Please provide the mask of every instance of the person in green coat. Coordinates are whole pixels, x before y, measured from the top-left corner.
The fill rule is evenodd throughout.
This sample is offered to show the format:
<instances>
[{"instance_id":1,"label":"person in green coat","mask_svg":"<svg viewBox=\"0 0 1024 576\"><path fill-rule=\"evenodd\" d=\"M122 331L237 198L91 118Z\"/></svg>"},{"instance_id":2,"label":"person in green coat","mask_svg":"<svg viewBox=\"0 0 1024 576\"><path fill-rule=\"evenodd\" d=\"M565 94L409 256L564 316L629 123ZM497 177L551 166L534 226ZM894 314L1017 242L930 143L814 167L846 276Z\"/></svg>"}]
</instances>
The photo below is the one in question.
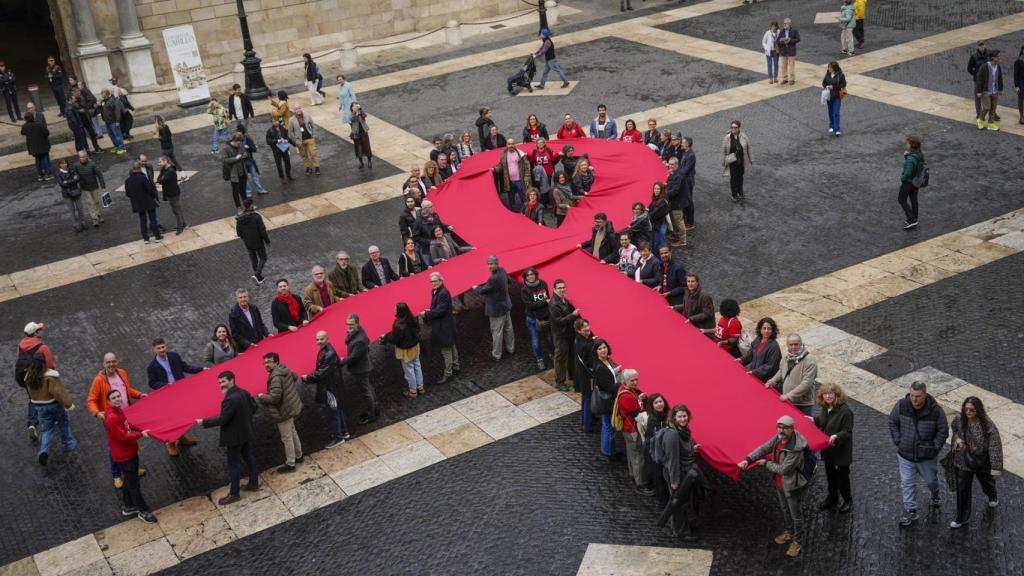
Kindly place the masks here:
<instances>
[{"instance_id":1,"label":"person in green coat","mask_svg":"<svg viewBox=\"0 0 1024 576\"><path fill-rule=\"evenodd\" d=\"M854 415L847 403L847 397L843 389L838 384L826 383L819 388L816 400L822 411L814 418L815 425L830 438L830 446L823 449L821 453L826 474L828 494L827 498L819 504L819 510L826 510L835 508L839 502L839 496L842 495L842 505L838 507L840 513L850 513L852 506L852 498L850 482L850 466L852 462Z\"/></svg>"},{"instance_id":2,"label":"person in green coat","mask_svg":"<svg viewBox=\"0 0 1024 576\"><path fill-rule=\"evenodd\" d=\"M921 139L915 136L908 136L905 141L904 162L901 177L901 186L899 191L898 200L906 215L904 230L912 230L918 226L918 205L917 196L918 190L913 181L918 172L919 168L924 162L924 157L921 151Z\"/></svg>"}]
</instances>

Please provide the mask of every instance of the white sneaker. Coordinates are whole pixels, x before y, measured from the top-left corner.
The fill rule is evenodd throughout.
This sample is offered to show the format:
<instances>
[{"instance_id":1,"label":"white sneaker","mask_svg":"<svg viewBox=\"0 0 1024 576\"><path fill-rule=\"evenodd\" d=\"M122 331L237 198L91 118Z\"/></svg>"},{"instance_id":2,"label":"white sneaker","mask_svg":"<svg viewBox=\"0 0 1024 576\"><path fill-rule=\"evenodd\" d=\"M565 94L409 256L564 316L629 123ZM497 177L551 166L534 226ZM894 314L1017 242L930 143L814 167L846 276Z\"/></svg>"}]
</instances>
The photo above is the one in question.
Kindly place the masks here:
<instances>
[{"instance_id":1,"label":"white sneaker","mask_svg":"<svg viewBox=\"0 0 1024 576\"><path fill-rule=\"evenodd\" d=\"M830 127L828 130L829 133L833 133L834 131L834 129Z\"/></svg>"},{"instance_id":2,"label":"white sneaker","mask_svg":"<svg viewBox=\"0 0 1024 576\"><path fill-rule=\"evenodd\" d=\"M950 529L957 529L963 526L965 524L954 521L951 521L949 525Z\"/></svg>"},{"instance_id":3,"label":"white sneaker","mask_svg":"<svg viewBox=\"0 0 1024 576\"><path fill-rule=\"evenodd\" d=\"M998 505L998 501L996 500L991 500L988 502L988 506L991 508L996 508Z\"/></svg>"}]
</instances>

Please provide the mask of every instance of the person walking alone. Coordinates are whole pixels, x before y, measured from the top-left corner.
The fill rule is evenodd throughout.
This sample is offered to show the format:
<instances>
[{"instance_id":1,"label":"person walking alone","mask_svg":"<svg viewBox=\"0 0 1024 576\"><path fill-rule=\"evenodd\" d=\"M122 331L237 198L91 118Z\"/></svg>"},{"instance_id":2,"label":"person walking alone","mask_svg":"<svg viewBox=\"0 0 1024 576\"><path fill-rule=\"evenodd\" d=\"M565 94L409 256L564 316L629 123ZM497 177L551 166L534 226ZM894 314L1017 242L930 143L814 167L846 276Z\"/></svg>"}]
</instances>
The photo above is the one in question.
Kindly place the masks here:
<instances>
[{"instance_id":1,"label":"person walking alone","mask_svg":"<svg viewBox=\"0 0 1024 576\"><path fill-rule=\"evenodd\" d=\"M842 101L846 94L846 80L845 75L839 65L836 61L832 61L827 65L827 69L821 86L828 91L828 97L826 101L826 105L829 123L829 133L833 134L837 137L841 136L840 121L840 113Z\"/></svg>"},{"instance_id":2,"label":"person walking alone","mask_svg":"<svg viewBox=\"0 0 1024 576\"><path fill-rule=\"evenodd\" d=\"M70 169L68 161L62 158L58 162L58 169L57 178L61 193L62 198L64 198L69 207L75 232L80 232L85 229L85 217L82 202L82 192L80 186L80 178L76 171Z\"/></svg>"},{"instance_id":3,"label":"person walking alone","mask_svg":"<svg viewBox=\"0 0 1024 576\"><path fill-rule=\"evenodd\" d=\"M270 240L262 218L255 209L252 200L247 198L244 202L244 209L236 218L236 235L241 238L248 252L253 272L252 279L258 284L262 284L264 280L262 272L267 260L266 246L270 244Z\"/></svg>"},{"instance_id":4,"label":"person walking alone","mask_svg":"<svg viewBox=\"0 0 1024 576\"><path fill-rule=\"evenodd\" d=\"M723 166L730 180L731 195L734 202L741 202L745 199L743 187L745 171L752 165L752 160L749 141L745 133L741 131L741 121L733 120L730 126L730 131L725 136L722 144Z\"/></svg>"},{"instance_id":5,"label":"person walking alone","mask_svg":"<svg viewBox=\"0 0 1024 576\"><path fill-rule=\"evenodd\" d=\"M304 65L304 71L305 85L310 95L312 105L314 106L322 104L326 95L322 89L323 77L318 66L309 53L303 53Z\"/></svg>"},{"instance_id":6,"label":"person walking alone","mask_svg":"<svg viewBox=\"0 0 1024 576\"><path fill-rule=\"evenodd\" d=\"M565 88L569 87L569 83L557 60L554 45L551 39L551 34L549 28L543 28L540 32L542 43L539 49L533 55L534 60L543 54L545 58L545 65L541 77L540 83L535 86L538 89L544 89L549 72L553 69L562 81L561 87Z\"/></svg>"},{"instance_id":7,"label":"person walking alone","mask_svg":"<svg viewBox=\"0 0 1024 576\"><path fill-rule=\"evenodd\" d=\"M898 200L906 215L904 230L912 230L918 226L918 203L917 196L919 188L914 184L924 166L925 159L921 150L921 140L915 136L908 136L905 142L904 161L901 176L901 184L898 196Z\"/></svg>"}]
</instances>

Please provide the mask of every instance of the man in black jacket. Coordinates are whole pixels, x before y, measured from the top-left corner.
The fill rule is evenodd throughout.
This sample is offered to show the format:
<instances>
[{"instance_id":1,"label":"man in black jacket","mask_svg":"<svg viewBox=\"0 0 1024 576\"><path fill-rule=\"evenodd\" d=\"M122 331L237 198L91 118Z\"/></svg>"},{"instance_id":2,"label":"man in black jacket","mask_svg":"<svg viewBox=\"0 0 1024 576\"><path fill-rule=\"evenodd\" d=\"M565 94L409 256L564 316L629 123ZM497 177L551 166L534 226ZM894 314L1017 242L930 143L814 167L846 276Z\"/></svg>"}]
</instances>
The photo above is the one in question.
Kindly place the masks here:
<instances>
[{"instance_id":1,"label":"man in black jacket","mask_svg":"<svg viewBox=\"0 0 1024 576\"><path fill-rule=\"evenodd\" d=\"M380 248L372 244L368 249L369 259L363 266L361 273L361 280L366 289L370 289L390 283L398 280L399 276L394 271L388 260L380 256Z\"/></svg>"},{"instance_id":2,"label":"man in black jacket","mask_svg":"<svg viewBox=\"0 0 1024 576\"><path fill-rule=\"evenodd\" d=\"M549 306L551 317L554 340L554 365L556 386L560 389L567 389L566 380L574 377L573 347L575 338L574 323L579 316L579 312L565 296L566 288L564 280L558 279L553 283L554 295Z\"/></svg>"},{"instance_id":3,"label":"man in black jacket","mask_svg":"<svg viewBox=\"0 0 1024 576\"><path fill-rule=\"evenodd\" d=\"M938 455L945 444L949 431L944 411L927 391L925 382L916 381L911 384L908 395L897 402L889 415L889 429L893 443L897 446L900 480L904 512L899 523L906 528L917 521L916 479L919 475L924 480L931 492L931 505L938 508L941 504L937 470Z\"/></svg>"},{"instance_id":4,"label":"man in black jacket","mask_svg":"<svg viewBox=\"0 0 1024 576\"><path fill-rule=\"evenodd\" d=\"M125 181L125 194L130 199L132 212L138 214L142 238L145 244L149 244L150 231L154 236L156 242L162 242L162 237L156 217L156 210L158 206L158 198L154 184L142 171L141 164L137 161L132 164L132 171L130 175Z\"/></svg>"},{"instance_id":5,"label":"man in black jacket","mask_svg":"<svg viewBox=\"0 0 1024 576\"><path fill-rule=\"evenodd\" d=\"M258 285L263 283L264 279L262 272L267 260L266 246L270 244L270 240L262 218L256 211L251 198L246 198L243 203L244 209L242 213L236 216L236 235L242 239L249 255L253 272L252 278Z\"/></svg>"},{"instance_id":6,"label":"man in black jacket","mask_svg":"<svg viewBox=\"0 0 1024 576\"><path fill-rule=\"evenodd\" d=\"M355 380L362 394L365 406L365 411L360 417L359 424L363 425L375 422L381 413L376 400L375 392L369 379L371 364L369 358L369 340L366 333L359 323L359 317L355 314L349 314L347 318L347 335L345 340L347 353L340 361L341 365L346 367L349 373Z\"/></svg>"},{"instance_id":7,"label":"man in black jacket","mask_svg":"<svg viewBox=\"0 0 1024 576\"><path fill-rule=\"evenodd\" d=\"M177 352L169 351L166 342L163 338L157 337L153 342L154 357L147 368L148 385L153 391L185 378L187 374L196 374L203 371L201 367L191 364L184 360ZM165 447L169 456L175 457L179 455L178 446L194 446L197 441L184 435L176 442L166 442Z\"/></svg>"},{"instance_id":8,"label":"man in black jacket","mask_svg":"<svg viewBox=\"0 0 1024 576\"><path fill-rule=\"evenodd\" d=\"M447 232L453 231L453 228L444 224L441 220L439 215L433 210L433 203L429 200L423 200L413 228L413 237L416 242L418 252L426 266L432 266L435 264L430 253L430 244L434 237L434 227L439 226Z\"/></svg>"},{"instance_id":9,"label":"man in black jacket","mask_svg":"<svg viewBox=\"0 0 1024 576\"><path fill-rule=\"evenodd\" d=\"M966 69L967 73L971 76L972 80L976 80L977 74L980 67L988 62L989 58L985 40L980 40L976 46L976 50L971 53ZM981 100L975 89L974 97L976 113L976 118L981 116ZM998 117L995 119L998 121Z\"/></svg>"},{"instance_id":10,"label":"man in black jacket","mask_svg":"<svg viewBox=\"0 0 1024 576\"><path fill-rule=\"evenodd\" d=\"M281 125L278 117L271 117L271 125L266 134L266 143L273 153L277 171L283 185L292 179L290 156L290 149L297 144L289 137L287 128Z\"/></svg>"},{"instance_id":11,"label":"man in black jacket","mask_svg":"<svg viewBox=\"0 0 1024 576\"><path fill-rule=\"evenodd\" d=\"M699 276L693 273L686 274L686 289L684 290L681 303L671 307L682 314L688 324L692 324L706 334L713 333L716 323L714 306L712 297L702 292Z\"/></svg>"},{"instance_id":12,"label":"man in black jacket","mask_svg":"<svg viewBox=\"0 0 1024 576\"><path fill-rule=\"evenodd\" d=\"M527 327L531 337L532 350L540 370L545 370L544 358L549 351L553 355L553 339L551 327L550 302L550 296L547 283L539 278L539 273L536 268L530 267L523 272L523 278L524 284L520 294L525 307Z\"/></svg>"},{"instance_id":13,"label":"man in black jacket","mask_svg":"<svg viewBox=\"0 0 1024 576\"><path fill-rule=\"evenodd\" d=\"M430 341L432 346L440 349L444 362L444 374L435 384L442 385L460 372L459 357L456 342L455 320L452 311L452 298L450 293L444 285L442 275L437 272L432 272L429 277L432 288L430 307L419 315L430 324Z\"/></svg>"},{"instance_id":14,"label":"man in black jacket","mask_svg":"<svg viewBox=\"0 0 1024 576\"><path fill-rule=\"evenodd\" d=\"M106 186L102 174L97 168L95 163L91 162L87 151L82 150L77 153L79 161L73 166L80 179L79 184L94 228L105 222L101 213L100 189L106 193Z\"/></svg>"},{"instance_id":15,"label":"man in black jacket","mask_svg":"<svg viewBox=\"0 0 1024 576\"><path fill-rule=\"evenodd\" d=\"M175 234L179 236L188 225L185 221L181 207L180 202L181 191L178 182L178 175L173 163L166 157L160 157L158 163L160 167L160 171L156 178L157 183L161 186L161 190L164 200L168 202L176 219L176 223Z\"/></svg>"},{"instance_id":16,"label":"man in black jacket","mask_svg":"<svg viewBox=\"0 0 1024 576\"><path fill-rule=\"evenodd\" d=\"M577 246L592 253L594 257L604 263L610 264L616 262L618 255L613 223L609 222L606 213L600 212L594 215L594 225L592 231L592 235L590 240Z\"/></svg>"},{"instance_id":17,"label":"man in black jacket","mask_svg":"<svg viewBox=\"0 0 1024 576\"><path fill-rule=\"evenodd\" d=\"M243 126L247 126L248 119L253 119L255 116L253 107L248 97L242 91L240 85L236 83L232 86L232 90L228 99L228 105L229 119L238 121L238 125Z\"/></svg>"},{"instance_id":18,"label":"man in black jacket","mask_svg":"<svg viewBox=\"0 0 1024 576\"><path fill-rule=\"evenodd\" d=\"M220 446L227 448L227 463L230 482L228 495L218 500L218 505L223 506L239 501L241 459L244 458L249 472L249 482L244 487L244 491L259 491L259 473L254 455L251 448L251 443L254 437L253 416L257 409L257 404L249 392L235 385L235 375L228 370L218 374L220 389L225 396L222 402L220 416L213 418L199 418L195 422L204 428L220 427Z\"/></svg>"},{"instance_id":19,"label":"man in black jacket","mask_svg":"<svg viewBox=\"0 0 1024 576\"><path fill-rule=\"evenodd\" d=\"M229 327L231 335L239 345L240 351L244 351L268 336L268 331L263 321L260 310L254 305L249 303L249 295L246 289L240 287L236 292L236 304L231 310L229 316Z\"/></svg>"},{"instance_id":20,"label":"man in black jacket","mask_svg":"<svg viewBox=\"0 0 1024 576\"><path fill-rule=\"evenodd\" d=\"M975 83L976 97L980 102L980 109L977 120L978 129L998 130L996 108L1004 87L1002 70L999 62L1000 50L992 50L988 52L989 61L980 65L975 75Z\"/></svg>"},{"instance_id":21,"label":"man in black jacket","mask_svg":"<svg viewBox=\"0 0 1024 576\"><path fill-rule=\"evenodd\" d=\"M680 170L678 158L670 158L667 164L669 175L666 185L666 195L670 205L670 216L672 231L668 235L669 242L674 246L678 247L685 246L687 242L685 221L683 212L684 202L685 174Z\"/></svg>"},{"instance_id":22,"label":"man in black jacket","mask_svg":"<svg viewBox=\"0 0 1024 576\"><path fill-rule=\"evenodd\" d=\"M342 376L340 363L336 351L330 342L328 332L320 331L315 335L318 348L315 371L301 377L302 381L317 386L316 399L318 403L326 405L331 415L331 422L334 439L325 448L334 448L341 445L351 436L347 429L341 403Z\"/></svg>"},{"instance_id":23,"label":"man in black jacket","mask_svg":"<svg viewBox=\"0 0 1024 576\"><path fill-rule=\"evenodd\" d=\"M670 247L664 245L659 248L659 255L662 263L659 292L665 296L669 305L674 306L682 303L686 287L686 273L683 265L679 262L674 260Z\"/></svg>"},{"instance_id":24,"label":"man in black jacket","mask_svg":"<svg viewBox=\"0 0 1024 576\"><path fill-rule=\"evenodd\" d=\"M510 313L511 309L511 300L509 295L508 284L509 279L506 271L498 265L498 257L490 254L487 259L487 265L491 275L483 286L475 285L472 288L485 297L485 315L489 318L490 331L492 339L492 356L497 360L502 360L502 349L510 355L514 353L515 343Z\"/></svg>"},{"instance_id":25,"label":"man in black jacket","mask_svg":"<svg viewBox=\"0 0 1024 576\"><path fill-rule=\"evenodd\" d=\"M15 73L7 68L4 61L0 60L0 93L4 99L8 113L12 123L18 122L22 115L20 110L17 96L16 79Z\"/></svg>"}]
</instances>

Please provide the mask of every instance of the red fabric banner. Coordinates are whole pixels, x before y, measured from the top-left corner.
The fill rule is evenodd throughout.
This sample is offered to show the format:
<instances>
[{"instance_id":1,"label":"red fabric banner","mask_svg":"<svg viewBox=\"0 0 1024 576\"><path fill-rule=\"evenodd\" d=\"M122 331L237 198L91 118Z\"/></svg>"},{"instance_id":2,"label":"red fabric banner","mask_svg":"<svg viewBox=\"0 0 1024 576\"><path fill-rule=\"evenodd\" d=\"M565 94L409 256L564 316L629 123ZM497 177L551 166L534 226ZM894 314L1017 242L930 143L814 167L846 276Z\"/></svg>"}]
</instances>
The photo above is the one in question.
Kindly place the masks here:
<instances>
[{"instance_id":1,"label":"red fabric banner","mask_svg":"<svg viewBox=\"0 0 1024 576\"><path fill-rule=\"evenodd\" d=\"M603 140L572 140L577 155L588 155L597 175L591 193L571 210L560 228L544 228L506 209L495 192L492 171L503 153L502 149L477 154L464 161L457 173L429 196L445 222L453 226L456 234L477 249L430 269L441 273L453 296L487 280L486 256L494 254L511 274L536 265L550 284L556 277L566 280L568 296L590 322L595 333L610 342L616 362L639 371L642 391L663 393L671 403L686 403L693 413L691 426L704 458L718 470L738 478L736 464L752 449L775 433L775 420L784 413L793 416L799 430L816 451L829 441L808 419L749 374L735 360L668 308L663 297L575 247L589 238L595 212L604 212L621 230L630 219L632 202L649 203L653 183L668 177L658 157L646 147ZM316 357L315 332L326 329L339 354L344 355L345 320L349 313L357 313L371 341L390 330L396 302L406 302L415 314L425 309L430 301L429 273L421 273L331 305L299 331L266 339L233 360L158 390L125 411L133 428L150 429L153 436L166 442L182 436L197 419L217 414L221 398L215 375L225 369L234 372L238 384L255 394L266 390L262 356L270 350L279 353L283 362L299 375L312 371ZM555 140L548 145L559 151L562 143ZM520 146L525 153L533 144Z\"/></svg>"}]
</instances>

